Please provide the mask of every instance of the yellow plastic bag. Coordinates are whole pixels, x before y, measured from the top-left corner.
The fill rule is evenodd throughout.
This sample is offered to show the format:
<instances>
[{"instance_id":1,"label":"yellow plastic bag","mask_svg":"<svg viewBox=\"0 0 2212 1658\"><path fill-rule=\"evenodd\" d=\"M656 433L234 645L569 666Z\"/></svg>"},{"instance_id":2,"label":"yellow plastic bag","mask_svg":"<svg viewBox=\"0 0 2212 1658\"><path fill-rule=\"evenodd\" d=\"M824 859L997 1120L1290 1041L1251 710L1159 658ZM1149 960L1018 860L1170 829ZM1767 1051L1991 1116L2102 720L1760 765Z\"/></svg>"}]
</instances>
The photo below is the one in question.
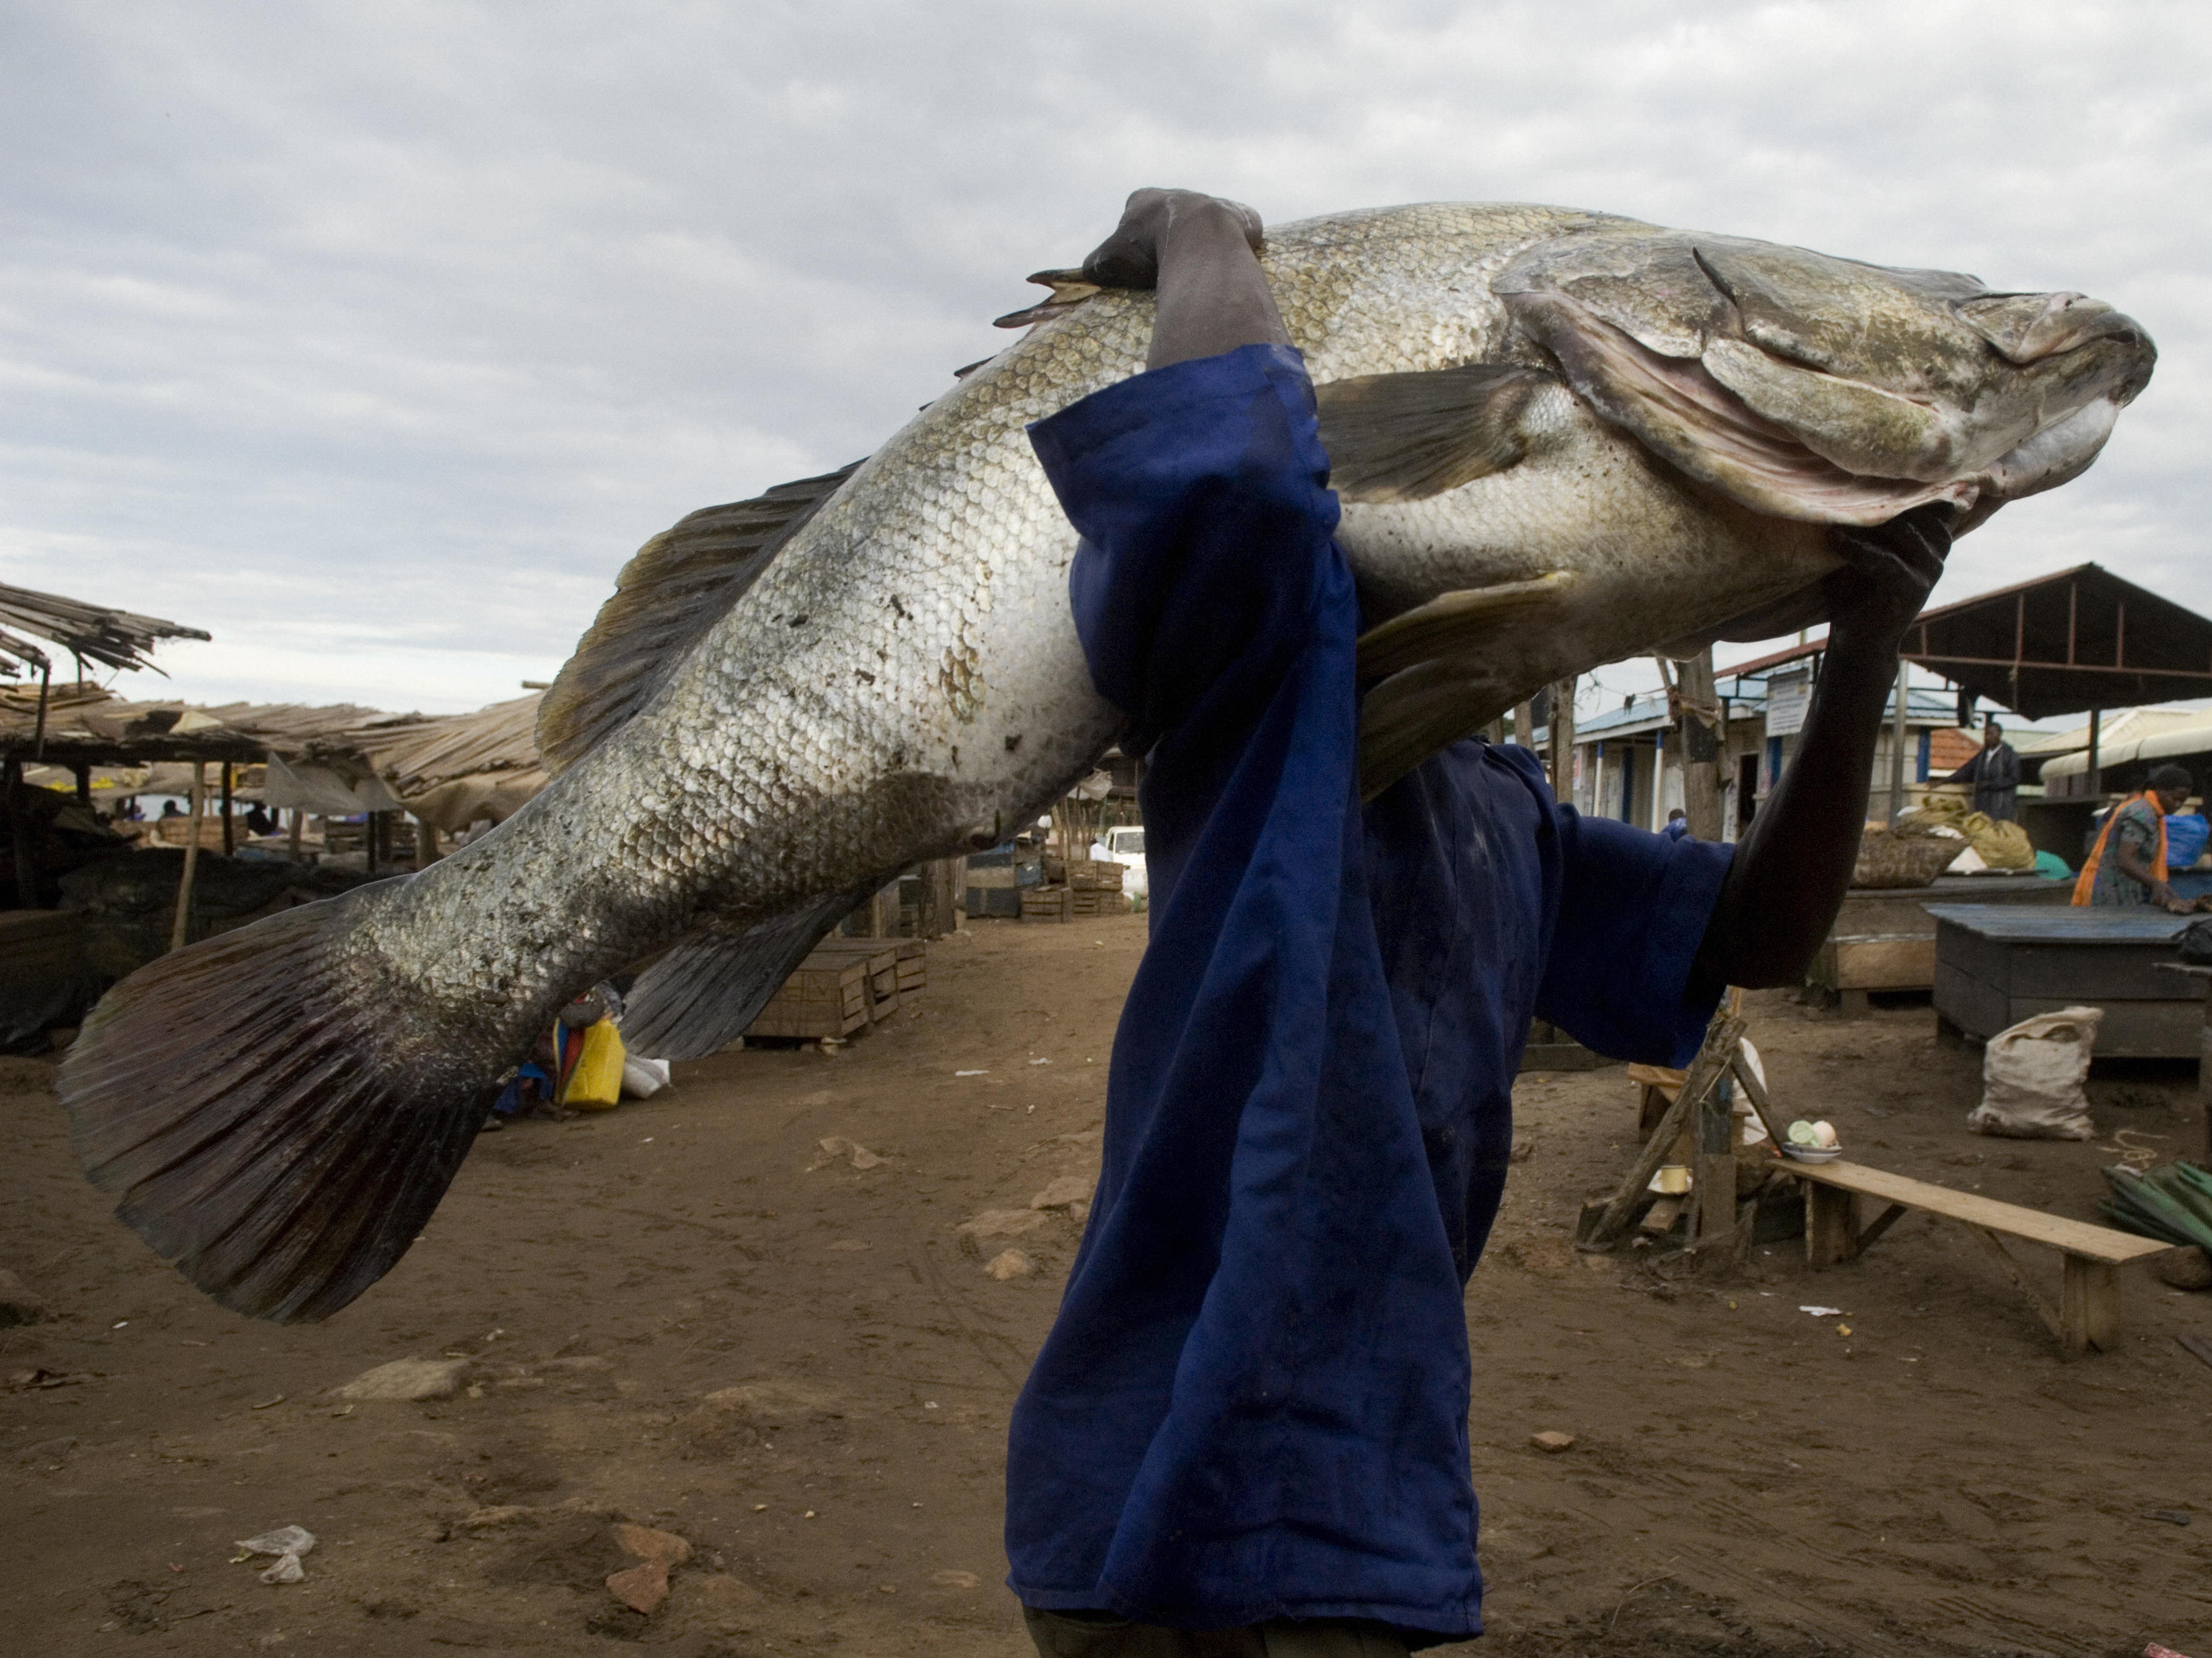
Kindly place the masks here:
<instances>
[{"instance_id":1,"label":"yellow plastic bag","mask_svg":"<svg viewBox=\"0 0 2212 1658\"><path fill-rule=\"evenodd\" d=\"M619 1102L625 1051L620 1035L611 1020L602 1019L583 1030L582 1049L562 1090L560 1103L573 1109L611 1109Z\"/></svg>"},{"instance_id":2,"label":"yellow plastic bag","mask_svg":"<svg viewBox=\"0 0 2212 1658\"><path fill-rule=\"evenodd\" d=\"M1902 834L1925 834L1937 826L1951 829L1965 837L1984 865L1991 870L2024 870L2034 867L2035 851L2025 830L2018 823L1998 821L1970 809L1966 802L1956 796L1930 795L1923 797L1917 809L1900 815L1896 827Z\"/></svg>"}]
</instances>

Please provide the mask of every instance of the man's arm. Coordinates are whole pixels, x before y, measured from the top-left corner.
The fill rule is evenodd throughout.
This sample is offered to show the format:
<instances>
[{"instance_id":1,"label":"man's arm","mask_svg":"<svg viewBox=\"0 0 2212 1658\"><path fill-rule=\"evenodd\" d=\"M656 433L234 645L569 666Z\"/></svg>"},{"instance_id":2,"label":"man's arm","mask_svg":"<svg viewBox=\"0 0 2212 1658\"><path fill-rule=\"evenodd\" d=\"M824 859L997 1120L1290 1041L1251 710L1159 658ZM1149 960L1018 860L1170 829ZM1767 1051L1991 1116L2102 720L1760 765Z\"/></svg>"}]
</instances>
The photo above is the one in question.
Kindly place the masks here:
<instances>
[{"instance_id":1,"label":"man's arm","mask_svg":"<svg viewBox=\"0 0 2212 1658\"><path fill-rule=\"evenodd\" d=\"M1935 505L1916 510L1876 529L1832 531L1835 548L1850 562L1831 579L1829 647L1795 755L1737 851L1696 957L1694 975L1701 984L1765 987L1795 984L1832 926L1854 867L1866 811L1876 740L1897 672L1899 643L1939 576L1952 538L1950 508Z\"/></svg>"}]
</instances>

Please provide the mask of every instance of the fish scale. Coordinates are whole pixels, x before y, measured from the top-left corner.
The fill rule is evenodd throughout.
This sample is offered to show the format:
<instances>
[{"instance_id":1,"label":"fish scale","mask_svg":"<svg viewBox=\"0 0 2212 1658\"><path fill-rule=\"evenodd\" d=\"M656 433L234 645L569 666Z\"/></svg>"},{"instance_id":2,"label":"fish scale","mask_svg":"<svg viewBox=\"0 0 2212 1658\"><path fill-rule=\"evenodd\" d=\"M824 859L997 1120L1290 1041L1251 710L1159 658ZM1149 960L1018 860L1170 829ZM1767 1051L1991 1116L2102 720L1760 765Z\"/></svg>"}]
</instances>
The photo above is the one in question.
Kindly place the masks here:
<instances>
[{"instance_id":1,"label":"fish scale","mask_svg":"<svg viewBox=\"0 0 2212 1658\"><path fill-rule=\"evenodd\" d=\"M858 467L696 516L647 545L543 707L551 783L504 824L428 869L176 952L117 987L87 1023L60 1077L79 1157L134 1227L225 1305L279 1319L324 1317L376 1279L420 1230L482 1120L484 1091L575 992L659 950L632 995L629 1030L678 1058L726 1042L842 910L915 861L999 843L1091 769L1123 722L1091 686L1066 598L1076 540L1028 443L1027 426L1143 369L1152 299L1054 279L1044 322L959 380ZM2150 343L2125 318L2079 295L1992 295L1971 279L1877 268L1566 208L1436 203L1334 215L1271 231L1262 265L1313 380L1364 614L1362 786L1371 791L1540 685L1621 657L1738 631L1813 600L1838 560L1826 531L1940 498L1975 513L2078 473L2149 373ZM1924 477L1953 454L1987 464L1972 475Z\"/></svg>"}]
</instances>

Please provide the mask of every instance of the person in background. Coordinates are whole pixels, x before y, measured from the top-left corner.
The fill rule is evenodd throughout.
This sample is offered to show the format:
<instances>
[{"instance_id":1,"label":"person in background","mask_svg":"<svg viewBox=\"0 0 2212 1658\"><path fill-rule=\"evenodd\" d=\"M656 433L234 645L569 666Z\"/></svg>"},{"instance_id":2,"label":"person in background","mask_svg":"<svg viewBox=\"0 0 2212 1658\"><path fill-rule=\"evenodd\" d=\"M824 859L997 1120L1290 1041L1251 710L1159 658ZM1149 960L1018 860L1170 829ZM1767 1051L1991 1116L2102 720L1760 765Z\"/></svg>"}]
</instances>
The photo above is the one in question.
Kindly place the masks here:
<instances>
[{"instance_id":1,"label":"person in background","mask_svg":"<svg viewBox=\"0 0 2212 1658\"><path fill-rule=\"evenodd\" d=\"M1670 809L1667 823L1662 832L1669 840L1678 841L1686 838L1695 839L1687 823L1686 811L1681 808Z\"/></svg>"},{"instance_id":2,"label":"person in background","mask_svg":"<svg viewBox=\"0 0 2212 1658\"><path fill-rule=\"evenodd\" d=\"M258 836L270 835L277 826L277 818L264 805L256 802L250 805L245 815L245 823L249 834Z\"/></svg>"},{"instance_id":3,"label":"person in background","mask_svg":"<svg viewBox=\"0 0 2212 1658\"><path fill-rule=\"evenodd\" d=\"M2179 766L2165 765L2151 772L2145 787L2112 809L2078 878L2072 902L2075 906L2123 907L2154 904L2178 914L2198 908L2197 902L2179 898L2168 884L2165 817L2179 811L2195 788L2190 774Z\"/></svg>"},{"instance_id":4,"label":"person in background","mask_svg":"<svg viewBox=\"0 0 2212 1658\"><path fill-rule=\"evenodd\" d=\"M172 799L164 801L161 815L164 818L181 817L185 815L178 802Z\"/></svg>"},{"instance_id":5,"label":"person in background","mask_svg":"<svg viewBox=\"0 0 2212 1658\"><path fill-rule=\"evenodd\" d=\"M2003 740L2003 728L1993 719L1986 722L1983 750L1966 764L1948 775L1947 782L1972 784L1972 808L1999 822L2016 821L2020 766L2018 753Z\"/></svg>"}]
</instances>

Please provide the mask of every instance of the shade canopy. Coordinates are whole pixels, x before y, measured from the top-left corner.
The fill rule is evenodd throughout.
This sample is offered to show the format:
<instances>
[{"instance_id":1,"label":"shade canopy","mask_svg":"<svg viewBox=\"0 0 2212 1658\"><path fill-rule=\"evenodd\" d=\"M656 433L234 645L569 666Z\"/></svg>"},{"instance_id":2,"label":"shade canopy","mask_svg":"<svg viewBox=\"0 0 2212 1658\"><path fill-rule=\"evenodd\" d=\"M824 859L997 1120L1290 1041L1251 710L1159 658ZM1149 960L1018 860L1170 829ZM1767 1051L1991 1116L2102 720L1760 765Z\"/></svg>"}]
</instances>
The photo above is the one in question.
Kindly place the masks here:
<instances>
[{"instance_id":1,"label":"shade canopy","mask_svg":"<svg viewBox=\"0 0 2212 1658\"><path fill-rule=\"evenodd\" d=\"M2029 720L2212 695L2212 620L2089 563L1921 614L1905 635L1906 658Z\"/></svg>"}]
</instances>

